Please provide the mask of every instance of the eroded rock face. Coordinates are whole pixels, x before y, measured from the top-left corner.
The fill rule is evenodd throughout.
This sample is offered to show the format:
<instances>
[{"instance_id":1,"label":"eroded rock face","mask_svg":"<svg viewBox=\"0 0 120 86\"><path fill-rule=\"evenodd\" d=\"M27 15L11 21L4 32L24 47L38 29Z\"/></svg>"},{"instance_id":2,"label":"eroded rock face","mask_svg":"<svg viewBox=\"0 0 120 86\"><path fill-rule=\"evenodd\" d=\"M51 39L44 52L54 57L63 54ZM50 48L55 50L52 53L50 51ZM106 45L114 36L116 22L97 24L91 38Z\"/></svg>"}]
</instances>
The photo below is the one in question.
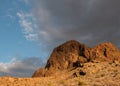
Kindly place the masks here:
<instances>
[{"instance_id":1,"label":"eroded rock face","mask_svg":"<svg viewBox=\"0 0 120 86\"><path fill-rule=\"evenodd\" d=\"M46 65L45 68L37 70L33 75L33 77L40 77L49 76L55 73L56 71L61 70L69 69L75 67L83 67L83 64L82 66L80 65L94 60L101 61L108 61L113 62L117 60L118 61L120 61L120 52L112 43L106 42L98 45L92 48L90 48L86 46L85 45L78 42L79 41L72 40L71 41L67 41L67 42L55 48L52 53L49 59L48 60Z\"/></svg>"},{"instance_id":2,"label":"eroded rock face","mask_svg":"<svg viewBox=\"0 0 120 86\"><path fill-rule=\"evenodd\" d=\"M87 62L89 59L89 54L88 54L90 50L91 49L87 47L83 44L80 44L79 42L72 40L70 41L69 41L61 45L54 49L47 63L45 68L50 69L61 69L59 70L67 69L73 67L73 63L74 63L79 60L81 62Z\"/></svg>"},{"instance_id":3,"label":"eroded rock face","mask_svg":"<svg viewBox=\"0 0 120 86\"><path fill-rule=\"evenodd\" d=\"M105 43L100 44L91 49L91 59L95 59L101 61L108 61L112 62L117 60L118 62L120 59L120 52L116 46L109 42L105 42Z\"/></svg>"}]
</instances>

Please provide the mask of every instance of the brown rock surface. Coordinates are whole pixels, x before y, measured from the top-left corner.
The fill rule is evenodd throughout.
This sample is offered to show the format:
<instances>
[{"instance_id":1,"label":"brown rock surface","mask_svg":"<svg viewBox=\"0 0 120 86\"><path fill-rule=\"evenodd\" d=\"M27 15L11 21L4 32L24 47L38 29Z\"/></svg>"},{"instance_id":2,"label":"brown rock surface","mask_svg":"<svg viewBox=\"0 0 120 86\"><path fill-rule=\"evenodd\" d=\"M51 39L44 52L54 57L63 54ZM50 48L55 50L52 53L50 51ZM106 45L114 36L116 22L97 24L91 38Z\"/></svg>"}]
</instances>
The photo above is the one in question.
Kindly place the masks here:
<instances>
[{"instance_id":1,"label":"brown rock surface","mask_svg":"<svg viewBox=\"0 0 120 86\"><path fill-rule=\"evenodd\" d=\"M36 70L32 77L38 77L49 76L54 74L58 71L60 71L71 69L75 67L75 68L77 67L81 67L81 64L83 64L87 62L95 61L99 61L103 62L101 61L114 62L118 62L119 64L120 58L120 52L112 43L106 42L98 45L92 48L90 48L86 46L85 45L78 42L79 41L71 40L72 41L67 41L67 42L55 48L52 53L49 59L48 60L46 65L45 68Z\"/></svg>"},{"instance_id":2,"label":"brown rock surface","mask_svg":"<svg viewBox=\"0 0 120 86\"><path fill-rule=\"evenodd\" d=\"M90 48L86 47L85 45L78 42L79 41L72 40L71 41L67 41L67 42L55 48L52 53L50 57L47 62L46 67L45 65L45 69L40 69L36 71L33 75L33 77L40 76L48 76L54 73L55 71L67 69L71 68L75 66L74 64L77 62L82 62L80 63L88 62L89 60L89 56ZM42 71L44 70L44 75Z\"/></svg>"},{"instance_id":3,"label":"brown rock surface","mask_svg":"<svg viewBox=\"0 0 120 86\"><path fill-rule=\"evenodd\" d=\"M81 62L86 62L90 59L89 58L87 54L88 54L87 52L91 49L87 47L83 44L80 44L79 42L72 40L70 41L69 41L61 45L54 49L47 63L45 68L48 69L58 69L56 70L61 69L59 70L67 69L73 67L73 63L74 63L80 59Z\"/></svg>"},{"instance_id":4,"label":"brown rock surface","mask_svg":"<svg viewBox=\"0 0 120 86\"><path fill-rule=\"evenodd\" d=\"M91 49L91 59L95 59L99 61L110 61L108 62L120 61L120 52L116 46L109 42L105 42L105 43L100 44Z\"/></svg>"}]
</instances>

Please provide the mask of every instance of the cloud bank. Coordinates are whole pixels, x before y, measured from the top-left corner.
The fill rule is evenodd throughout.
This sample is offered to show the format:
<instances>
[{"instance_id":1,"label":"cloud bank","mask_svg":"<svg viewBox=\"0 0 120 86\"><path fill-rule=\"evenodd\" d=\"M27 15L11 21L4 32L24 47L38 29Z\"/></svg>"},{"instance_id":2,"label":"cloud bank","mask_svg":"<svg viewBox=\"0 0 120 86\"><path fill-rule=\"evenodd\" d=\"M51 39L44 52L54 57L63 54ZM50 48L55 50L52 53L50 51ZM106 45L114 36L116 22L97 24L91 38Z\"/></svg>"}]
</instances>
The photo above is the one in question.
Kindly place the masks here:
<instances>
[{"instance_id":1,"label":"cloud bank","mask_svg":"<svg viewBox=\"0 0 120 86\"><path fill-rule=\"evenodd\" d=\"M39 68L39 67L43 67L44 65L43 61L39 58L35 57L30 57L32 58L28 58L21 60L19 60L14 58L8 63L4 63L0 62L0 76L8 76L9 74L9 76L24 77L31 77L35 70Z\"/></svg>"},{"instance_id":2,"label":"cloud bank","mask_svg":"<svg viewBox=\"0 0 120 86\"><path fill-rule=\"evenodd\" d=\"M37 35L40 42L41 44L42 42L45 43L47 45L54 46L54 45L64 41L66 40L75 39L85 43L92 46L99 42L108 41L112 42L118 45L119 46L120 29L120 4L119 6L120 1L118 0L75 0L35 0L31 3L34 3L33 8L33 14L36 20L38 28L34 29Z\"/></svg>"}]
</instances>

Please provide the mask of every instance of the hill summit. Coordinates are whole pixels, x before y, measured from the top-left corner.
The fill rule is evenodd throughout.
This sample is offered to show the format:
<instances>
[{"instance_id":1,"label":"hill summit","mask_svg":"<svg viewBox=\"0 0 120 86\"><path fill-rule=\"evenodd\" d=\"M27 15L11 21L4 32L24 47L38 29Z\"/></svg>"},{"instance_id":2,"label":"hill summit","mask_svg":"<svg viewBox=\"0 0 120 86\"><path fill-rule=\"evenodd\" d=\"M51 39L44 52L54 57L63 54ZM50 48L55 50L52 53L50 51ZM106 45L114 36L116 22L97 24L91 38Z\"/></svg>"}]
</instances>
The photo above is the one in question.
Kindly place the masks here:
<instances>
[{"instance_id":1,"label":"hill summit","mask_svg":"<svg viewBox=\"0 0 120 86\"><path fill-rule=\"evenodd\" d=\"M81 67L85 64L83 63L96 62L120 62L120 52L118 48L116 46L109 42L102 43L92 48L85 46L87 45L82 44L77 41L73 40L71 40L55 48L54 49L49 59L48 60L46 65L45 68L41 68L35 71L32 77L41 77L50 76L54 74L55 74L55 72L64 70L68 70L74 68Z\"/></svg>"}]
</instances>

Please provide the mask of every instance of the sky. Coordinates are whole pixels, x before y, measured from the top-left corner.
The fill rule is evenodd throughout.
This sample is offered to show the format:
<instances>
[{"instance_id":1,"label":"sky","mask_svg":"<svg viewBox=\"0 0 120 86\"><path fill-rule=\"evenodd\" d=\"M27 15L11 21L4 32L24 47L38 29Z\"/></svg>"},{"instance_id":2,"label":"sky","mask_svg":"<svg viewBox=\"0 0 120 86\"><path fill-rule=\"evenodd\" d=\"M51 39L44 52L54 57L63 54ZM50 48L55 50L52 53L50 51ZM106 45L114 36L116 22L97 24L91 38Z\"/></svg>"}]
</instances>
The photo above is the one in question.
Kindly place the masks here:
<instances>
[{"instance_id":1,"label":"sky","mask_svg":"<svg viewBox=\"0 0 120 86\"><path fill-rule=\"evenodd\" d=\"M63 43L68 40L77 40L80 42L92 47L99 43L107 41L111 42L117 46L119 49L120 47L120 39L119 41L120 33L120 4L119 6L120 1L118 0L0 0L0 54L0 75L9 75L16 76L27 77L31 76L34 71L40 67L45 65L45 63L49 57L53 49L54 48L62 43Z\"/></svg>"},{"instance_id":2,"label":"sky","mask_svg":"<svg viewBox=\"0 0 120 86\"><path fill-rule=\"evenodd\" d=\"M32 38L26 37L25 34L27 34L26 31L28 29L30 29L29 24L31 22L27 22L27 20L24 20L26 21L20 19L21 16L31 16L31 14L29 13L32 8L31 7L28 3L27 0L0 0L0 41L0 71L2 76L3 74L4 73L9 75L20 76L31 76L31 72L32 73L38 68L41 66L41 58L45 56L43 51L43 53L42 54L39 44L32 40ZM35 67L32 65L37 64ZM25 64L24 60L27 61ZM28 72L28 74L24 74L27 73ZM27 71L29 70L29 72ZM22 22L24 23L21 23ZM34 62L31 62L32 61Z\"/></svg>"}]
</instances>

